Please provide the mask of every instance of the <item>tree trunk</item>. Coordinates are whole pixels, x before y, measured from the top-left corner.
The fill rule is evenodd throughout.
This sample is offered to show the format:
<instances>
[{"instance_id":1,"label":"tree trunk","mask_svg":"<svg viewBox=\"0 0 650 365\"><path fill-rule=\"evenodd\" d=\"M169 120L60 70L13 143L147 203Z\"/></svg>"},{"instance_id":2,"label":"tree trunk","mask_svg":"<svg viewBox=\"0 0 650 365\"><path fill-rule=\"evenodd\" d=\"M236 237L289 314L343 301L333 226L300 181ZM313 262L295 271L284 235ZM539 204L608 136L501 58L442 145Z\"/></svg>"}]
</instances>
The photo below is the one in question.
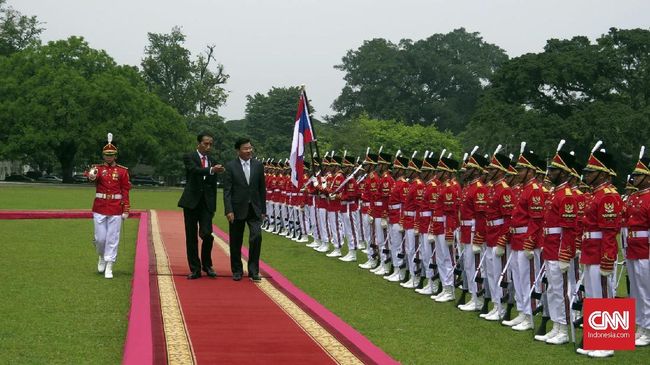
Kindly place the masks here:
<instances>
[{"instance_id":1,"label":"tree trunk","mask_svg":"<svg viewBox=\"0 0 650 365\"><path fill-rule=\"evenodd\" d=\"M57 150L57 157L61 165L62 171L62 175L63 183L73 183L72 175L74 166L74 158L76 154L77 150L77 145L73 142L61 142Z\"/></svg>"}]
</instances>

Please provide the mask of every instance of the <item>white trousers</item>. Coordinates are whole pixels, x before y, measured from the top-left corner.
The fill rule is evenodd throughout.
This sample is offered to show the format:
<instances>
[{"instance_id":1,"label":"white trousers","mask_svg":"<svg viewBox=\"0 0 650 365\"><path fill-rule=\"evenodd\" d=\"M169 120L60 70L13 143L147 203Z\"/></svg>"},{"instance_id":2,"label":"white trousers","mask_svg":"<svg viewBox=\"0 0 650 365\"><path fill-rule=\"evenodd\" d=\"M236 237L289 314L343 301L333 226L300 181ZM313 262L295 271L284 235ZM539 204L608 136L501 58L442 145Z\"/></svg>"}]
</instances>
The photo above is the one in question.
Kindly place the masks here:
<instances>
[{"instance_id":1,"label":"white trousers","mask_svg":"<svg viewBox=\"0 0 650 365\"><path fill-rule=\"evenodd\" d=\"M525 255L524 250L513 250L513 257L511 263L513 282L515 289L515 298L518 312L528 315L532 315L532 312L530 300L530 289L531 285L530 276L530 260Z\"/></svg>"},{"instance_id":2,"label":"white trousers","mask_svg":"<svg viewBox=\"0 0 650 365\"><path fill-rule=\"evenodd\" d=\"M403 239L402 233L400 230L400 224L389 224L390 247L391 255L393 266L400 268L403 264L403 259L398 257L402 250L401 247Z\"/></svg>"},{"instance_id":3,"label":"white trousers","mask_svg":"<svg viewBox=\"0 0 650 365\"><path fill-rule=\"evenodd\" d=\"M355 214L355 211L351 211L349 204L346 208L346 211L341 214L341 219L343 222L344 231L348 244L348 248L351 250L356 250L358 246L359 238L359 227L358 214Z\"/></svg>"},{"instance_id":4,"label":"white trousers","mask_svg":"<svg viewBox=\"0 0 650 365\"><path fill-rule=\"evenodd\" d=\"M329 242L329 234L327 220L327 210L324 208L318 208L317 211L318 215L317 216L321 241L323 243Z\"/></svg>"},{"instance_id":5,"label":"white trousers","mask_svg":"<svg viewBox=\"0 0 650 365\"><path fill-rule=\"evenodd\" d=\"M495 306L499 308L501 307L501 299L503 295L503 289L498 284L502 269L501 257L496 256L495 251L496 247L490 247L486 246L485 251L484 267L485 267L489 290L491 299Z\"/></svg>"},{"instance_id":6,"label":"white trousers","mask_svg":"<svg viewBox=\"0 0 650 365\"><path fill-rule=\"evenodd\" d=\"M450 253L449 248L445 241L445 237L444 233L435 236L436 257L435 258L441 282L443 286L453 286L453 268L452 261Z\"/></svg>"},{"instance_id":7,"label":"white trousers","mask_svg":"<svg viewBox=\"0 0 650 365\"><path fill-rule=\"evenodd\" d=\"M103 257L106 262L115 262L117 257L122 221L121 215L104 215L97 213L93 213L94 229L94 242L97 254Z\"/></svg>"},{"instance_id":8,"label":"white trousers","mask_svg":"<svg viewBox=\"0 0 650 365\"><path fill-rule=\"evenodd\" d=\"M329 231L331 243L337 248L341 248L342 242L342 238L341 233L339 227L339 220L340 220L338 211L327 211L327 220L330 231Z\"/></svg>"},{"instance_id":9,"label":"white trousers","mask_svg":"<svg viewBox=\"0 0 650 365\"><path fill-rule=\"evenodd\" d=\"M559 265L559 261L553 260L546 260L546 276L548 284L546 291L549 313L550 317L553 322L565 325L566 324L566 314L564 300L564 287L563 276ZM572 273L566 273L570 275Z\"/></svg>"},{"instance_id":10,"label":"white trousers","mask_svg":"<svg viewBox=\"0 0 650 365\"><path fill-rule=\"evenodd\" d=\"M417 269L415 261L414 262L416 249L415 247L416 243L416 235L414 229L406 229L405 232L405 244L406 258L408 266L409 271L412 277L414 276Z\"/></svg>"},{"instance_id":11,"label":"white trousers","mask_svg":"<svg viewBox=\"0 0 650 365\"><path fill-rule=\"evenodd\" d=\"M463 243L464 247L463 254L463 264L467 282L467 288L474 298L477 293L477 284L474 280L474 276L476 272L474 255L472 251L472 245Z\"/></svg>"},{"instance_id":12,"label":"white trousers","mask_svg":"<svg viewBox=\"0 0 650 365\"><path fill-rule=\"evenodd\" d=\"M360 225L362 241L366 243L366 247L367 257L369 260L372 259L375 254L373 245L374 243L372 238L375 236L371 232L370 217L368 214L364 214L360 213L361 220Z\"/></svg>"},{"instance_id":13,"label":"white trousers","mask_svg":"<svg viewBox=\"0 0 650 365\"><path fill-rule=\"evenodd\" d=\"M378 247L380 258L382 263L386 262L388 258L388 254L384 252L385 247L386 247L385 243L386 237L384 233L384 229L381 225L381 218L375 218L373 222L374 224L375 241Z\"/></svg>"},{"instance_id":14,"label":"white trousers","mask_svg":"<svg viewBox=\"0 0 650 365\"><path fill-rule=\"evenodd\" d=\"M643 259L641 260L627 260L627 268L630 281L630 297L635 298L636 309L636 325L650 330L650 259Z\"/></svg>"},{"instance_id":15,"label":"white trousers","mask_svg":"<svg viewBox=\"0 0 650 365\"><path fill-rule=\"evenodd\" d=\"M432 242L428 238L428 234L422 233L419 235L420 243L420 252L421 262L423 266L424 274L428 278L433 278L434 272L433 268L430 267L432 263L433 259L433 255Z\"/></svg>"},{"instance_id":16,"label":"white trousers","mask_svg":"<svg viewBox=\"0 0 650 365\"><path fill-rule=\"evenodd\" d=\"M306 205L306 207L308 214L308 230L309 234L311 234L314 239L320 242L321 238L320 233L319 235L320 229L321 228L317 227L316 209L313 205Z\"/></svg>"},{"instance_id":17,"label":"white trousers","mask_svg":"<svg viewBox=\"0 0 650 365\"><path fill-rule=\"evenodd\" d=\"M602 280L600 273L600 265L585 265L584 278L583 282L585 289L585 296L588 298L603 298ZM614 298L613 291L614 278L612 274L607 276L607 298Z\"/></svg>"}]
</instances>

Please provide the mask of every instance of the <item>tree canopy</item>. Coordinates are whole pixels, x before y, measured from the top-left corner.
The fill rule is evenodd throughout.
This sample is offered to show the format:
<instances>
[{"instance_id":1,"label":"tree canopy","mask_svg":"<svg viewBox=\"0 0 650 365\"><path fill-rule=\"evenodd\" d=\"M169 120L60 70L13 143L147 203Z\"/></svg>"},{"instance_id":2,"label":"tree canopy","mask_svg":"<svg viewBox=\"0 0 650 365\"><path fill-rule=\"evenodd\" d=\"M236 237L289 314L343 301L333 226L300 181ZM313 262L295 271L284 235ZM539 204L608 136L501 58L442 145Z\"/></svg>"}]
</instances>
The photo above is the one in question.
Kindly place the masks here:
<instances>
[{"instance_id":1,"label":"tree canopy","mask_svg":"<svg viewBox=\"0 0 650 365\"><path fill-rule=\"evenodd\" d=\"M65 181L70 181L75 166L99 162L101 149L106 142L106 132L113 132L120 153L119 158L121 163L132 166L139 162L154 165L159 165L164 156L172 155L189 144L188 133L180 115L149 92L135 68L126 66L118 66L106 52L90 48L83 38L73 36L66 40L50 42L46 45L29 48L0 59L0 153L4 156L21 159L37 166L52 156L60 163Z\"/></svg>"},{"instance_id":2,"label":"tree canopy","mask_svg":"<svg viewBox=\"0 0 650 365\"><path fill-rule=\"evenodd\" d=\"M493 74L507 59L505 52L497 46L485 42L478 33L469 33L463 27L446 34L435 34L426 39L415 41L405 39L396 44L381 38L366 41L356 50L350 50L343 58L341 64L334 67L346 73L343 79L347 82L340 95L333 103L333 109L339 113L330 119L334 122L366 113L372 118L398 120L410 125L417 124L434 126L439 130L449 130L455 133L462 131L474 110L477 100Z\"/></svg>"},{"instance_id":3,"label":"tree canopy","mask_svg":"<svg viewBox=\"0 0 650 365\"><path fill-rule=\"evenodd\" d=\"M518 146L520 141L528 141L537 152L547 157L552 156L560 139L566 139L569 143L566 147L574 149L579 160L584 162L595 141L602 139L609 150L617 159L621 174L629 171L637 156L639 147L648 144L649 140L647 127L650 123L650 109L647 104L650 93L650 31L641 29L621 30L614 28L593 43L585 37L578 36L568 40L550 39L541 53L524 55L513 59L503 65L494 75L491 86L483 95L467 129L461 136L467 149L473 144L488 145L503 143L512 146Z\"/></svg>"}]
</instances>

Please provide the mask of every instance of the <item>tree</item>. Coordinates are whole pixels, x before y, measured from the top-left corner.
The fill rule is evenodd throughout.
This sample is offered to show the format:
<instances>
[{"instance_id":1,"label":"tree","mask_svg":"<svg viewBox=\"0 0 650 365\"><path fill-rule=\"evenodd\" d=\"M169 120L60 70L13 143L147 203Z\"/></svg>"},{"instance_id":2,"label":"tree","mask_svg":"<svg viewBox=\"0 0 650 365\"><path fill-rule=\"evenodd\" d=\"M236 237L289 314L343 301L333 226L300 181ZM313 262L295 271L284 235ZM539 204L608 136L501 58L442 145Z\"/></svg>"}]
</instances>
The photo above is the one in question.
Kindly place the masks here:
<instances>
[{"instance_id":1,"label":"tree","mask_svg":"<svg viewBox=\"0 0 650 365\"><path fill-rule=\"evenodd\" d=\"M347 150L349 155L358 156L364 156L368 146L375 152L383 145L383 151L394 153L398 150L402 150L408 156L415 151L419 151L417 156L422 157L425 151L430 151L439 154L444 148L458 159L461 151L461 144L451 133L439 131L433 127L427 127L420 125L409 125L393 120L381 120L373 119L364 114L354 119L337 126L327 125L322 125L319 134L319 146L323 155L324 151L333 150L340 152Z\"/></svg>"},{"instance_id":2,"label":"tree","mask_svg":"<svg viewBox=\"0 0 650 365\"><path fill-rule=\"evenodd\" d=\"M37 20L36 16L29 17L24 15L10 7L6 6L6 0L0 0L0 56L7 56L31 46L40 44L40 40L39 36L42 32L41 23Z\"/></svg>"},{"instance_id":3,"label":"tree","mask_svg":"<svg viewBox=\"0 0 650 365\"><path fill-rule=\"evenodd\" d=\"M272 157L277 156L289 156L290 152L294 126L300 92L299 87L273 87L266 95L259 93L247 96L246 114L245 118L248 136L253 140L258 156Z\"/></svg>"},{"instance_id":4,"label":"tree","mask_svg":"<svg viewBox=\"0 0 650 365\"><path fill-rule=\"evenodd\" d=\"M525 55L512 59L501 67L494 75L491 86L482 97L467 129L462 136L467 148L475 143L504 143L513 147L525 139L543 156L552 156L559 140L564 138L569 142L568 147L574 149L580 162L585 162L591 148L598 139L605 140L605 145L618 159L621 173L629 171L637 156L639 146L648 144L650 137L647 127L650 121L650 108L647 100L650 95L650 31L641 29L623 30L613 28L594 43L585 37L577 36L567 40L550 39L547 43L542 53Z\"/></svg>"},{"instance_id":5,"label":"tree","mask_svg":"<svg viewBox=\"0 0 650 365\"><path fill-rule=\"evenodd\" d=\"M118 66L105 52L90 48L83 38L71 37L66 40L51 42L43 46L33 47L0 59L0 154L6 157L20 159L32 163L38 163L37 159L45 154L56 157L62 168L64 181L70 182L74 166L98 162L102 146L106 143L106 132L113 132L120 152L119 162L130 167L140 162L158 166L165 156L177 154L189 144L188 133L180 115L147 90L142 78L134 67ZM165 171L166 166L162 163L161 170Z\"/></svg>"},{"instance_id":6,"label":"tree","mask_svg":"<svg viewBox=\"0 0 650 365\"><path fill-rule=\"evenodd\" d=\"M335 100L333 107L339 114L330 119L334 122L366 113L372 118L398 120L408 124L434 125L439 130L450 130L456 133L463 130L475 108L477 100L492 75L507 58L504 51L497 46L484 42L478 33L469 33L461 28L446 34L435 34L426 39L414 42L405 38L397 45L383 39L375 39L365 42L358 50L350 51L342 58L343 63L334 67L346 73L344 77L346 84L340 96Z\"/></svg>"},{"instance_id":7,"label":"tree","mask_svg":"<svg viewBox=\"0 0 650 365\"><path fill-rule=\"evenodd\" d=\"M174 27L169 34L148 33L149 44L145 49L145 57L141 63L143 76L149 89L174 108L183 116L203 116L216 114L219 107L225 103L227 94L221 85L225 84L229 76L225 74L223 65L217 64L216 71L209 70L211 63L216 61L214 54L215 45L208 45L205 55L201 54L193 61L189 50L184 48L185 36L179 27Z\"/></svg>"}]
</instances>

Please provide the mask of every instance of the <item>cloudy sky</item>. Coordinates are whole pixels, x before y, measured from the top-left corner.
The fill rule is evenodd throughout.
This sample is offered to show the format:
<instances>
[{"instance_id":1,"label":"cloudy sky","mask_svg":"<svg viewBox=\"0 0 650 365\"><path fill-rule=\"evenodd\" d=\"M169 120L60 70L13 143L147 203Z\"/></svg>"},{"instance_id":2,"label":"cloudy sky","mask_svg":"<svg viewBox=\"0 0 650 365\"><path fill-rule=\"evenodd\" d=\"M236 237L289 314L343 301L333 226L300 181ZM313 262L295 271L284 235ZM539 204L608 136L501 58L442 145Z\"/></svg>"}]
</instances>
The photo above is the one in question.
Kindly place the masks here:
<instances>
[{"instance_id":1,"label":"cloudy sky","mask_svg":"<svg viewBox=\"0 0 650 365\"><path fill-rule=\"evenodd\" d=\"M241 119L245 112L246 95L265 93L272 87L285 87L305 84L317 116L332 114L331 105L344 86L343 73L333 68L349 50L358 48L366 39L383 38L396 42L404 38L419 40L436 33L446 33L460 27L481 34L485 41L499 45L511 58L530 52L540 52L548 38L570 38L576 35L588 36L592 40L607 32L610 27L625 28L650 28L650 0L546 0L542 1L522 0L300 0L15 0L8 0L9 5L26 15L36 15L46 28L42 38L47 41L81 34L93 48L105 49L119 64L139 65L144 53L148 32L168 34L173 26L180 26L187 38L186 47L194 54L202 52L207 44L216 44L216 57L230 77L225 87L230 93L227 103L219 112L227 119Z\"/></svg>"}]
</instances>

